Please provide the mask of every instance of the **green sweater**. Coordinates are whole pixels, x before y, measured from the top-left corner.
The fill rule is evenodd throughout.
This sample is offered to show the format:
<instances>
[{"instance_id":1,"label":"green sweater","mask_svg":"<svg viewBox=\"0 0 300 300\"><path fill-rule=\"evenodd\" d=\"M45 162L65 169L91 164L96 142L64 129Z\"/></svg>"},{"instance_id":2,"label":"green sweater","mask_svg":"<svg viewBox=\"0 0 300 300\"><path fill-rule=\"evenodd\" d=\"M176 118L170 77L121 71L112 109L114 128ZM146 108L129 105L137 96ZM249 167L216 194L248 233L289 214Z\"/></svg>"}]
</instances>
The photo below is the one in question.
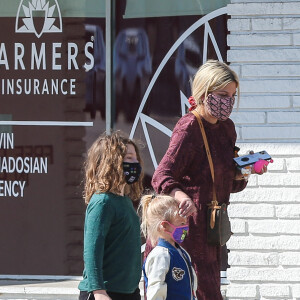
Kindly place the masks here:
<instances>
[{"instance_id":1,"label":"green sweater","mask_svg":"<svg viewBox=\"0 0 300 300\"><path fill-rule=\"evenodd\" d=\"M83 279L79 285L79 290L90 292L95 290L104 289L108 291L120 293L132 293L137 289L141 275L141 241L140 234L139 219L135 211L131 200L126 196L120 196L110 193L95 194L92 197L87 207L86 212L84 231L84 261L85 267L83 273Z\"/></svg>"}]
</instances>

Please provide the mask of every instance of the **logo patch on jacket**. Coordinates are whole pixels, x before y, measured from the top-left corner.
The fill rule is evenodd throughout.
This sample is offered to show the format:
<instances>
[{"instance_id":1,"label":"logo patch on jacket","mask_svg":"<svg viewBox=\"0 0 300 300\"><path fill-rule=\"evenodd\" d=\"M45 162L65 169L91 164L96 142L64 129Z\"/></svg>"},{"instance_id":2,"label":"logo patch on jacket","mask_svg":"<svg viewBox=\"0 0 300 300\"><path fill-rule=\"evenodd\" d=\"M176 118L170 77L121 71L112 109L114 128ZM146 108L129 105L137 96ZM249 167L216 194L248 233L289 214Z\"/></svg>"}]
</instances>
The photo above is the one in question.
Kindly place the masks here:
<instances>
[{"instance_id":1,"label":"logo patch on jacket","mask_svg":"<svg viewBox=\"0 0 300 300\"><path fill-rule=\"evenodd\" d=\"M175 279L177 281L182 280L185 273L185 271L179 268L174 267L172 270L172 275L173 279Z\"/></svg>"}]
</instances>

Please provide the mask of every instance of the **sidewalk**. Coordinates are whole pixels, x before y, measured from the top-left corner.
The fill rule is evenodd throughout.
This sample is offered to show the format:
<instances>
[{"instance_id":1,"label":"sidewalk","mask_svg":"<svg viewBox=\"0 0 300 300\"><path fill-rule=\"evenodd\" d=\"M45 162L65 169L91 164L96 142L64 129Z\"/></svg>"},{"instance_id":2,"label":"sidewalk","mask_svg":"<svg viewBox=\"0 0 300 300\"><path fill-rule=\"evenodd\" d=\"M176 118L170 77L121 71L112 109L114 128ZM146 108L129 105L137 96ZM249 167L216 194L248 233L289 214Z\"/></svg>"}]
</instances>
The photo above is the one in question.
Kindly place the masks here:
<instances>
[{"instance_id":1,"label":"sidewalk","mask_svg":"<svg viewBox=\"0 0 300 300\"><path fill-rule=\"evenodd\" d=\"M44 280L4 279L0 279L0 299L3 300L78 300L79 290L77 289L80 279L75 278L60 280ZM222 284L221 288L223 296L227 286ZM140 285L141 294L143 294L143 283L141 280Z\"/></svg>"},{"instance_id":2,"label":"sidewalk","mask_svg":"<svg viewBox=\"0 0 300 300\"><path fill-rule=\"evenodd\" d=\"M37 300L41 299L48 300L78 300L78 296L79 292L77 287L79 283L79 280L12 280L0 279L0 299L11 300L26 300Z\"/></svg>"}]
</instances>

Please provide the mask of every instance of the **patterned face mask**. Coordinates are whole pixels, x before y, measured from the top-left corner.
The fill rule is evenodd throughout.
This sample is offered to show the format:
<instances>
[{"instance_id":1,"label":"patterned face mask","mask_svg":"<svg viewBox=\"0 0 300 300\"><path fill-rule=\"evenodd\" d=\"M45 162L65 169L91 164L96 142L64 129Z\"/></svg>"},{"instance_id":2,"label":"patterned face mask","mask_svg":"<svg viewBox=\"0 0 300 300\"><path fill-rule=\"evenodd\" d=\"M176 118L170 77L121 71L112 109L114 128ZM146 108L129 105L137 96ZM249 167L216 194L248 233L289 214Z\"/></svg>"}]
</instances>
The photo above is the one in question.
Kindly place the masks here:
<instances>
[{"instance_id":1,"label":"patterned face mask","mask_svg":"<svg viewBox=\"0 0 300 300\"><path fill-rule=\"evenodd\" d=\"M164 222L168 223L173 229L173 231L172 232L164 231L168 234L171 235L172 239L176 242L178 243L182 243L186 236L188 232L189 228L189 226L188 225L180 226L174 226L174 225L167 221Z\"/></svg>"},{"instance_id":2,"label":"patterned face mask","mask_svg":"<svg viewBox=\"0 0 300 300\"><path fill-rule=\"evenodd\" d=\"M204 104L208 111L210 115L221 121L224 121L228 119L232 111L234 104L235 101L233 97L227 97L210 94L209 93L205 102L204 100Z\"/></svg>"}]
</instances>

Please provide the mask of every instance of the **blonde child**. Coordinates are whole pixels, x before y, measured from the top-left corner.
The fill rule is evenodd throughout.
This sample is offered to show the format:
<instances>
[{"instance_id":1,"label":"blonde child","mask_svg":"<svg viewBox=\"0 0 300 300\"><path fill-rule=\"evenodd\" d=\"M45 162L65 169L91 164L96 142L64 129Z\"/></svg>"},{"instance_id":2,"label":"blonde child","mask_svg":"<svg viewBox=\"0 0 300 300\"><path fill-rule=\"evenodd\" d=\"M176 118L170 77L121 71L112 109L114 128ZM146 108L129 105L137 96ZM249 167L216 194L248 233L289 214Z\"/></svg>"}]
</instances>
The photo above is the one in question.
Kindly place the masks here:
<instances>
[{"instance_id":1,"label":"blonde child","mask_svg":"<svg viewBox=\"0 0 300 300\"><path fill-rule=\"evenodd\" d=\"M195 292L197 288L197 282L196 275L192 267L190 257L186 251L179 245L184 239L188 232L187 218L179 216L179 202L170 196L160 195L155 196L147 195L142 197L141 203L142 211L142 222L141 226L144 234L150 241L154 248L145 260L143 269L145 281L147 300L196 300Z\"/></svg>"}]
</instances>

